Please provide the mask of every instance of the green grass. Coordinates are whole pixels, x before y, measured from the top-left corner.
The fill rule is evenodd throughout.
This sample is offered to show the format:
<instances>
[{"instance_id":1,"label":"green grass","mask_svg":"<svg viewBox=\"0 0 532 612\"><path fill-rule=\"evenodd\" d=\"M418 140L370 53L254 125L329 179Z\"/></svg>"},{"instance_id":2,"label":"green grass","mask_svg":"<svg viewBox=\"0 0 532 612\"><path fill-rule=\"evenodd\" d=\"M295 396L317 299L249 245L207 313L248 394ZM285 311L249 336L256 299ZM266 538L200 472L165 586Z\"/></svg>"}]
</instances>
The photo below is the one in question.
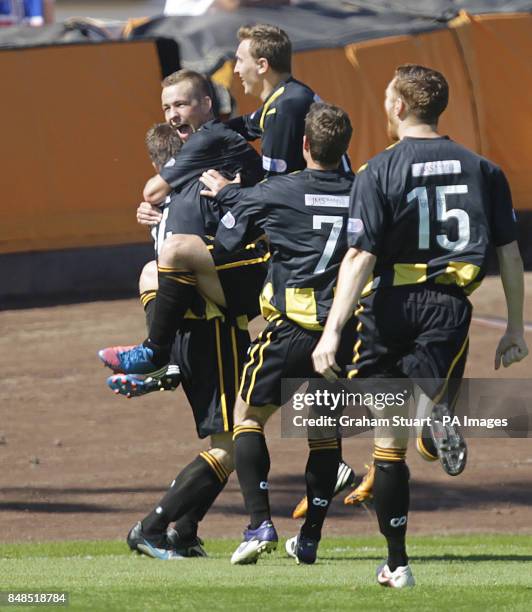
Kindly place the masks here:
<instances>
[{"instance_id":1,"label":"green grass","mask_svg":"<svg viewBox=\"0 0 532 612\"><path fill-rule=\"evenodd\" d=\"M296 610L430 610L483 610L532 611L532 536L494 535L444 537L409 537L409 553L417 584L416 588L399 591L381 588L375 583L374 572L383 555L383 541L377 537L347 538L327 538L321 544L319 562L314 566L298 566L278 551L284 551L284 541L276 553L261 559L256 566L232 567L227 559L239 542L232 540L216 540L205 543L211 558L168 562L157 561L131 554L122 542L57 542L37 544L0 545L0 590L33 591L68 591L70 595L69 609L88 610L170 610L203 612L209 610L245 611Z\"/></svg>"}]
</instances>

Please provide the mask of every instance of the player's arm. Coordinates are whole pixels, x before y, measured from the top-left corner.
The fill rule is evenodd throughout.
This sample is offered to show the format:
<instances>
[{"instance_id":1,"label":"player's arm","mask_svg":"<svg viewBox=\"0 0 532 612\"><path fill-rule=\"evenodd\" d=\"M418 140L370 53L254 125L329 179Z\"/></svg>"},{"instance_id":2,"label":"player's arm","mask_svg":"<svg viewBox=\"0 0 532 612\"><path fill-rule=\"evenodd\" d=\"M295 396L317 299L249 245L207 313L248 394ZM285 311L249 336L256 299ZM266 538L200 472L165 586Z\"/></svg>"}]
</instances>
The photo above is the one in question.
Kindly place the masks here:
<instances>
[{"instance_id":1,"label":"player's arm","mask_svg":"<svg viewBox=\"0 0 532 612\"><path fill-rule=\"evenodd\" d=\"M517 241L514 241L496 249L499 265L500 273L506 301L507 311L507 328L497 347L495 355L495 369L499 369L501 362L505 368L524 359L528 354L528 350L524 335L523 313L524 293L524 268Z\"/></svg>"},{"instance_id":2,"label":"player's arm","mask_svg":"<svg viewBox=\"0 0 532 612\"><path fill-rule=\"evenodd\" d=\"M363 289L374 268L376 260L376 256L366 251L350 248L345 255L340 267L336 291L332 306L321 338L312 355L314 369L328 380L332 382L337 379L337 373L340 369L336 362L335 357L338 348L343 327L347 321L353 314L354 309L360 298Z\"/></svg>"},{"instance_id":3,"label":"player's arm","mask_svg":"<svg viewBox=\"0 0 532 612\"><path fill-rule=\"evenodd\" d=\"M230 119L227 121L227 125L232 129L243 136L248 141L253 141L262 136L262 131L259 123L262 112L262 107L255 112Z\"/></svg>"},{"instance_id":4,"label":"player's arm","mask_svg":"<svg viewBox=\"0 0 532 612\"><path fill-rule=\"evenodd\" d=\"M512 199L509 184L503 172L497 167L491 167L489 173L489 192L492 200L491 233L498 259L501 279L505 295L507 308L507 328L497 347L495 355L495 369L499 369L501 362L505 368L523 359L529 353L524 337L523 311L524 293L524 281L523 264L517 242L517 222L512 203Z\"/></svg>"},{"instance_id":5,"label":"player's arm","mask_svg":"<svg viewBox=\"0 0 532 612\"><path fill-rule=\"evenodd\" d=\"M235 198L236 203L222 218L216 234L216 248L222 248L228 251L233 251L246 244L248 235L256 231L257 227L264 229L267 217L267 202L262 183L252 188L241 190L232 184L226 187L218 194L217 201L226 208L228 199Z\"/></svg>"},{"instance_id":6,"label":"player's arm","mask_svg":"<svg viewBox=\"0 0 532 612\"><path fill-rule=\"evenodd\" d=\"M158 205L164 202L165 199L169 194L171 190L171 186L158 174L148 180L143 191L143 197L145 202L154 205Z\"/></svg>"},{"instance_id":7,"label":"player's arm","mask_svg":"<svg viewBox=\"0 0 532 612\"><path fill-rule=\"evenodd\" d=\"M315 370L329 381L335 381L339 369L335 357L339 344L342 329L348 319L353 315L353 311L360 297L365 284L373 271L382 240L387 218L386 201L379 186L376 176L367 165L356 175L350 198L349 218L347 227L349 248L340 267L338 282L332 307L321 338L312 356Z\"/></svg>"}]
</instances>

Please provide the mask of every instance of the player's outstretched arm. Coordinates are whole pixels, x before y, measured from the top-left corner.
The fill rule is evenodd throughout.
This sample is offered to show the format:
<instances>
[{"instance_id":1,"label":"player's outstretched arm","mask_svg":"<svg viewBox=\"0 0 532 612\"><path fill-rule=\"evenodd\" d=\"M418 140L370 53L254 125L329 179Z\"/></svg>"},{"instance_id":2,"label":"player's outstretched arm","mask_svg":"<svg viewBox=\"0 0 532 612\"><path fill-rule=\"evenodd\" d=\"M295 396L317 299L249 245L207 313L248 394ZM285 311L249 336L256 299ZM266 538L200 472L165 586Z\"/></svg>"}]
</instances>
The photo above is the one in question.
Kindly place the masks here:
<instances>
[{"instance_id":1,"label":"player's outstretched arm","mask_svg":"<svg viewBox=\"0 0 532 612\"><path fill-rule=\"evenodd\" d=\"M143 191L143 197L145 201L153 205L157 205L162 203L171 191L170 185L158 174L148 180Z\"/></svg>"},{"instance_id":2,"label":"player's outstretched arm","mask_svg":"<svg viewBox=\"0 0 532 612\"><path fill-rule=\"evenodd\" d=\"M350 248L344 257L339 271L338 282L334 299L322 336L312 355L314 370L331 382L337 379L337 373L340 369L335 359L339 344L342 330L346 322L353 314L354 309L360 298L363 289L375 265L376 257L372 254L366 251Z\"/></svg>"},{"instance_id":3,"label":"player's outstretched arm","mask_svg":"<svg viewBox=\"0 0 532 612\"><path fill-rule=\"evenodd\" d=\"M524 292L524 280L523 263L516 240L497 248L497 254L502 282L506 300L507 310L507 328L497 347L495 355L495 370L499 369L501 362L504 367L508 367L512 364L522 360L528 355L528 349L524 336L523 312Z\"/></svg>"}]
</instances>

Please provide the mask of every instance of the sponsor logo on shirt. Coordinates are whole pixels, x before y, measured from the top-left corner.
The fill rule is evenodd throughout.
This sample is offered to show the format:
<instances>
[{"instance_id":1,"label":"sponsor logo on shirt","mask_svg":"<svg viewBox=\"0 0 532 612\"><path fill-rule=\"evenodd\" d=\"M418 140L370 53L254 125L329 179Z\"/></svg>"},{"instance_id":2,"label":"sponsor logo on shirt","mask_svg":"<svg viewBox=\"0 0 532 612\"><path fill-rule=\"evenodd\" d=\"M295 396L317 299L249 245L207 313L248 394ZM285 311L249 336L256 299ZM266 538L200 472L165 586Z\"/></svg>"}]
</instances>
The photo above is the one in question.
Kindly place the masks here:
<instances>
[{"instance_id":1,"label":"sponsor logo on shirt","mask_svg":"<svg viewBox=\"0 0 532 612\"><path fill-rule=\"evenodd\" d=\"M412 164L412 177L420 177L453 174L461 174L461 162L458 160L437 160L435 161L430 161Z\"/></svg>"},{"instance_id":2,"label":"sponsor logo on shirt","mask_svg":"<svg viewBox=\"0 0 532 612\"><path fill-rule=\"evenodd\" d=\"M349 208L349 196L343 196L323 194L305 194L305 205L308 206L324 207L345 208Z\"/></svg>"},{"instance_id":3,"label":"sponsor logo on shirt","mask_svg":"<svg viewBox=\"0 0 532 612\"><path fill-rule=\"evenodd\" d=\"M164 166L165 168L169 168L173 167L176 163L176 159L174 158L170 158L165 164Z\"/></svg>"}]
</instances>

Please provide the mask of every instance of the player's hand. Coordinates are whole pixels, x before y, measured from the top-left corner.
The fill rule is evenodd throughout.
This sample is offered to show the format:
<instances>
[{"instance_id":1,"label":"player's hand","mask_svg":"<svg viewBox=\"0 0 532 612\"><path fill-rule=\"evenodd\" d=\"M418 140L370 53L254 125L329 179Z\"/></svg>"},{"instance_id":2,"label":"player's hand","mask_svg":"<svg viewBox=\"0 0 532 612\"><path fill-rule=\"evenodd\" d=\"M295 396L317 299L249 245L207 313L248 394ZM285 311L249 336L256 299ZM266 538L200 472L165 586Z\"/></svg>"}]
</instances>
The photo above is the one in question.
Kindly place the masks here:
<instances>
[{"instance_id":1,"label":"player's hand","mask_svg":"<svg viewBox=\"0 0 532 612\"><path fill-rule=\"evenodd\" d=\"M210 169L202 174L199 179L199 180L206 188L199 193L203 196L214 198L223 188L229 184L241 184L241 178L240 174L237 174L234 180L230 181L214 169Z\"/></svg>"},{"instance_id":2,"label":"player's hand","mask_svg":"<svg viewBox=\"0 0 532 612\"><path fill-rule=\"evenodd\" d=\"M501 362L504 367L508 367L512 364L520 361L528 355L528 348L523 333L512 333L507 331L500 340L495 353L495 370L499 369Z\"/></svg>"},{"instance_id":3,"label":"player's hand","mask_svg":"<svg viewBox=\"0 0 532 612\"><path fill-rule=\"evenodd\" d=\"M142 225L146 225L152 227L156 225L161 221L162 217L162 213L160 207L152 205L147 202L141 202L138 207L136 214L137 222Z\"/></svg>"},{"instance_id":4,"label":"player's hand","mask_svg":"<svg viewBox=\"0 0 532 612\"><path fill-rule=\"evenodd\" d=\"M338 378L338 374L341 370L335 359L340 339L339 335L331 333L324 333L321 338L312 355L313 366L316 372L324 377L330 382L335 382Z\"/></svg>"}]
</instances>

